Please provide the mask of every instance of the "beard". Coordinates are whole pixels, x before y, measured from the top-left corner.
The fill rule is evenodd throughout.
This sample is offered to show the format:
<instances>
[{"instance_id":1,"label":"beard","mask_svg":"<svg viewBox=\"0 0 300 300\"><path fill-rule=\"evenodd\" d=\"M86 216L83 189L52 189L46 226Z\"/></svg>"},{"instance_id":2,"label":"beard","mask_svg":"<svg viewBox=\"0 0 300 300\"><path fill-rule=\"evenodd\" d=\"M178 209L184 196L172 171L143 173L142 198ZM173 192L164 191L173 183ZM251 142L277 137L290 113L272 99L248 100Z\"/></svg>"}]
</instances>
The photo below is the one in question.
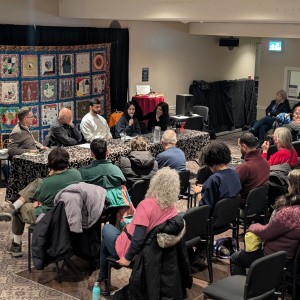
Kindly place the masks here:
<instances>
[{"instance_id":1,"label":"beard","mask_svg":"<svg viewBox=\"0 0 300 300\"><path fill-rule=\"evenodd\" d=\"M97 115L101 114L100 113L100 109L99 111L97 111L93 109L92 108L92 112Z\"/></svg>"}]
</instances>

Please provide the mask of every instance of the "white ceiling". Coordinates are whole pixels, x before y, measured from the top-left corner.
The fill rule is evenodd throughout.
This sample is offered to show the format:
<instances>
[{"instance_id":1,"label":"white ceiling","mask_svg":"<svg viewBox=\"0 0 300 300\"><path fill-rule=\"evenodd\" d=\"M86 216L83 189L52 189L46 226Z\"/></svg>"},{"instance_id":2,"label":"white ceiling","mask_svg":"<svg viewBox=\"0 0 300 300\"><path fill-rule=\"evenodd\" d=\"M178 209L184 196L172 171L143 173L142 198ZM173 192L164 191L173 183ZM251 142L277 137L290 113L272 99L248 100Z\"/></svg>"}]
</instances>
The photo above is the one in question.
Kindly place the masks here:
<instances>
[{"instance_id":1,"label":"white ceiling","mask_svg":"<svg viewBox=\"0 0 300 300\"><path fill-rule=\"evenodd\" d=\"M59 0L59 16L62 17L128 21L132 20L145 21L177 21L185 23L189 23L190 33L196 34L223 35L268 36L278 36L297 37L300 35L300 0L206 0ZM267 32L264 35L264 30L257 30L257 24L262 28L267 28ZM240 32L239 24L246 28ZM292 26L292 35L288 36L290 31L290 26ZM282 34L280 26L283 26ZM225 26L230 27L228 31ZM236 35L234 31L238 31Z\"/></svg>"},{"instance_id":2,"label":"white ceiling","mask_svg":"<svg viewBox=\"0 0 300 300\"><path fill-rule=\"evenodd\" d=\"M60 16L77 18L114 19L123 20L173 21L192 22L228 22L251 23L300 23L300 0L288 0L284 1L280 0L59 0L59 12Z\"/></svg>"}]
</instances>

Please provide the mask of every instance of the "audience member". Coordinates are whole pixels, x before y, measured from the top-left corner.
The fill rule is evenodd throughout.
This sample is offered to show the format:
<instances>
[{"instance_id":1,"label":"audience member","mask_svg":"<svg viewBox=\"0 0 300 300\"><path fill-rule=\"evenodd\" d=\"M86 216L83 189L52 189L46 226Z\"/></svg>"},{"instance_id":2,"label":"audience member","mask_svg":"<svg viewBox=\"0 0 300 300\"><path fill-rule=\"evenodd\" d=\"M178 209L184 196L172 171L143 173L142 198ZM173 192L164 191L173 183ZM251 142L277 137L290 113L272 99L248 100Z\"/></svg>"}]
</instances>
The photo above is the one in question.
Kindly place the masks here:
<instances>
[{"instance_id":1,"label":"audience member","mask_svg":"<svg viewBox=\"0 0 300 300\"><path fill-rule=\"evenodd\" d=\"M288 113L291 111L290 108L286 93L284 90L281 90L276 93L276 99L271 101L270 105L266 108L266 116L256 122L253 126L249 131L253 133L259 140L259 144L261 145L265 137L267 131L268 131L272 128L274 123L276 120L276 116L281 113Z\"/></svg>"},{"instance_id":2,"label":"audience member","mask_svg":"<svg viewBox=\"0 0 300 300\"><path fill-rule=\"evenodd\" d=\"M36 179L19 192L20 198L12 204L5 202L1 208L0 219L2 221L10 221L12 218L12 226L13 238L12 243L7 245L5 248L5 252L10 253L14 257L22 257L22 244L21 240L24 229L25 223L31 224L35 223L36 219L40 214L45 213L53 207L53 200L58 192L71 184L83 181L78 170L74 169L68 169L69 161L69 154L64 148L55 148L49 153L48 158L49 176L44 179Z\"/></svg>"},{"instance_id":3,"label":"audience member","mask_svg":"<svg viewBox=\"0 0 300 300\"><path fill-rule=\"evenodd\" d=\"M90 145L91 153L93 160L90 165L86 166L82 166L79 170L84 181L88 183L94 184L102 187L107 190L107 197L109 200L111 205L116 206L124 204L122 195L122 191L121 186L125 184L126 180L122 172L119 167L113 164L108 158L108 154L107 143L105 140L96 138L92 141Z\"/></svg>"},{"instance_id":4,"label":"audience member","mask_svg":"<svg viewBox=\"0 0 300 300\"><path fill-rule=\"evenodd\" d=\"M32 125L34 117L30 107L22 107L18 113L18 118L19 122L13 129L11 133L9 138L8 151L8 155L11 157L15 155L20 155L27 152L38 152L38 149L47 149L43 145L36 141L33 136L30 132L29 129Z\"/></svg>"},{"instance_id":5,"label":"audience member","mask_svg":"<svg viewBox=\"0 0 300 300\"><path fill-rule=\"evenodd\" d=\"M270 166L275 165L287 163L292 167L296 166L298 163L298 155L292 144L292 138L291 133L287 128L283 127L278 127L275 131L273 135L273 140L278 150L278 151L271 155L268 161L270 165ZM262 157L266 159L267 159L267 155L270 144L269 141L265 141L262 145Z\"/></svg>"},{"instance_id":6,"label":"audience member","mask_svg":"<svg viewBox=\"0 0 300 300\"><path fill-rule=\"evenodd\" d=\"M235 170L228 168L228 164L231 160L231 154L230 150L227 145L223 142L213 142L203 147L200 153L200 159L201 163L209 167L214 174L209 177L204 183L203 185L193 185L192 189L196 194L200 205L206 204L213 208L217 201L226 198L232 198L236 197L239 193L241 189L241 185L240 181L239 176Z\"/></svg>"},{"instance_id":7,"label":"audience member","mask_svg":"<svg viewBox=\"0 0 300 300\"><path fill-rule=\"evenodd\" d=\"M152 132L152 128L156 127L154 126L159 126L163 132L164 131L165 131L169 122L169 105L165 102L160 102L155 109L151 112L139 119L140 121L144 120L148 120L147 129L148 132Z\"/></svg>"},{"instance_id":8,"label":"audience member","mask_svg":"<svg viewBox=\"0 0 300 300\"><path fill-rule=\"evenodd\" d=\"M58 117L52 124L49 132L45 140L45 145L49 147L54 146L72 146L77 144L81 141L82 137L80 132L73 123L72 111L68 108L62 108L59 113Z\"/></svg>"},{"instance_id":9,"label":"audience member","mask_svg":"<svg viewBox=\"0 0 300 300\"><path fill-rule=\"evenodd\" d=\"M162 146L164 150L163 152L162 152L156 156L156 160L158 163L158 167L160 168L167 167L167 166L179 172L180 171L184 171L186 168L186 160L184 152L180 149L176 147L177 140L176 133L172 130L167 130L163 133L162 138Z\"/></svg>"},{"instance_id":10,"label":"audience member","mask_svg":"<svg viewBox=\"0 0 300 300\"><path fill-rule=\"evenodd\" d=\"M296 106L293 110L292 114L282 113L278 115L277 114L275 128L280 127L282 126L288 128L291 132L293 141L297 141L300 133L300 106Z\"/></svg>"},{"instance_id":11,"label":"audience member","mask_svg":"<svg viewBox=\"0 0 300 300\"><path fill-rule=\"evenodd\" d=\"M128 136L135 136L141 134L141 131L140 126L135 114L135 106L133 102L129 100L126 105L122 116L117 123L115 129L115 138L119 138L120 137L120 133L124 133Z\"/></svg>"},{"instance_id":12,"label":"audience member","mask_svg":"<svg viewBox=\"0 0 300 300\"><path fill-rule=\"evenodd\" d=\"M128 266L135 256L142 248L148 233L155 227L163 223L169 219L177 215L177 209L175 204L178 198L180 186L178 172L169 168L163 168L156 173L151 180L150 185L145 198L138 206L134 216L132 222L126 226L126 229L121 232L115 227L109 224L104 226L102 231L102 235L100 255L100 266L99 279L102 295L107 295L107 288L108 268L107 257L110 255L118 259L118 263L122 266Z\"/></svg>"},{"instance_id":13,"label":"audience member","mask_svg":"<svg viewBox=\"0 0 300 300\"><path fill-rule=\"evenodd\" d=\"M290 172L288 176L289 182L288 194L277 199L275 205L275 209L267 225L263 225L258 223L250 225L247 232L251 232L260 237L264 242L263 248L253 252L247 252L244 250L236 252L231 256L230 263L230 267L231 275L246 275L246 268L249 268L252 263L259 258L279 251L286 251L288 260L286 266L289 266L295 254L300 238L300 170L296 169Z\"/></svg>"},{"instance_id":14,"label":"audience member","mask_svg":"<svg viewBox=\"0 0 300 300\"><path fill-rule=\"evenodd\" d=\"M99 99L98 98L95 98L91 99L89 104L90 110L82 119L80 125L80 129L83 135L85 140L90 143L93 139L97 138L106 139L111 139L112 137L111 133L106 120L100 115L101 113L101 103Z\"/></svg>"},{"instance_id":15,"label":"audience member","mask_svg":"<svg viewBox=\"0 0 300 300\"><path fill-rule=\"evenodd\" d=\"M241 136L238 141L238 145L240 149L244 162L239 165L236 170L239 176L242 188L240 192L241 198L241 206L243 207L249 192L254 188L258 187L262 185L268 184L268 182L270 171L270 167L268 163L261 155L259 149L256 149L257 145L257 139L252 133L248 132L244 132Z\"/></svg>"},{"instance_id":16,"label":"audience member","mask_svg":"<svg viewBox=\"0 0 300 300\"><path fill-rule=\"evenodd\" d=\"M157 171L158 167L157 161L155 159L147 149L148 145L146 141L141 135L131 140L131 151L128 157L120 157L120 160L116 164L120 168L124 175L126 179L126 186L129 191L135 182L139 180L150 180Z\"/></svg>"}]
</instances>

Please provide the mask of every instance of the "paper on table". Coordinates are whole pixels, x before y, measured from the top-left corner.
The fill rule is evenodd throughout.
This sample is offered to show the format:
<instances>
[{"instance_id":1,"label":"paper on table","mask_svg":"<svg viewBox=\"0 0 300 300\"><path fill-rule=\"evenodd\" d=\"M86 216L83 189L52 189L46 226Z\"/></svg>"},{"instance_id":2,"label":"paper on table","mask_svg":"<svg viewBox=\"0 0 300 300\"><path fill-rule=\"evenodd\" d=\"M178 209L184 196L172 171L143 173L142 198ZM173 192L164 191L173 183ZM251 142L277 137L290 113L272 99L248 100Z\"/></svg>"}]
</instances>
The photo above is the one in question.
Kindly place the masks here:
<instances>
[{"instance_id":1,"label":"paper on table","mask_svg":"<svg viewBox=\"0 0 300 300\"><path fill-rule=\"evenodd\" d=\"M126 136L125 139L126 140L130 140L134 138L130 136Z\"/></svg>"},{"instance_id":2,"label":"paper on table","mask_svg":"<svg viewBox=\"0 0 300 300\"><path fill-rule=\"evenodd\" d=\"M76 145L79 147L83 148L90 149L90 144L89 143L85 143L85 144Z\"/></svg>"}]
</instances>

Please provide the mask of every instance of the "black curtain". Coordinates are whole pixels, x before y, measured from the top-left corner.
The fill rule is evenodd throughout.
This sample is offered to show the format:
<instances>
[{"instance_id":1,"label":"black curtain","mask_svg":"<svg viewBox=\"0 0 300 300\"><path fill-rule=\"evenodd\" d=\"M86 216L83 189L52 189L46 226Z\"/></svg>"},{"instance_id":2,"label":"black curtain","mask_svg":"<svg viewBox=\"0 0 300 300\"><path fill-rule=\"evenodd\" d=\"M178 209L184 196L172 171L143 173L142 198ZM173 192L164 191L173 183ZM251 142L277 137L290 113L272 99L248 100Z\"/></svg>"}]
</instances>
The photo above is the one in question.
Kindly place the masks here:
<instances>
[{"instance_id":1,"label":"black curtain","mask_svg":"<svg viewBox=\"0 0 300 300\"><path fill-rule=\"evenodd\" d=\"M100 28L80 27L60 27L44 26L10 25L0 25L0 45L37 46L65 46L107 43L111 43L111 69L110 84L112 111L116 109L123 110L127 100L128 83L129 45L129 29L123 29Z\"/></svg>"},{"instance_id":2,"label":"black curtain","mask_svg":"<svg viewBox=\"0 0 300 300\"><path fill-rule=\"evenodd\" d=\"M233 81L221 81L208 83L204 81L193 81L193 82L189 90L190 94L194 95L194 100L193 105L203 105L209 107L210 123L210 129L216 132L227 131L236 128L240 128L247 124L249 125L256 120L256 113L257 97L255 91L255 84L254 80L235 80Z\"/></svg>"}]
</instances>

